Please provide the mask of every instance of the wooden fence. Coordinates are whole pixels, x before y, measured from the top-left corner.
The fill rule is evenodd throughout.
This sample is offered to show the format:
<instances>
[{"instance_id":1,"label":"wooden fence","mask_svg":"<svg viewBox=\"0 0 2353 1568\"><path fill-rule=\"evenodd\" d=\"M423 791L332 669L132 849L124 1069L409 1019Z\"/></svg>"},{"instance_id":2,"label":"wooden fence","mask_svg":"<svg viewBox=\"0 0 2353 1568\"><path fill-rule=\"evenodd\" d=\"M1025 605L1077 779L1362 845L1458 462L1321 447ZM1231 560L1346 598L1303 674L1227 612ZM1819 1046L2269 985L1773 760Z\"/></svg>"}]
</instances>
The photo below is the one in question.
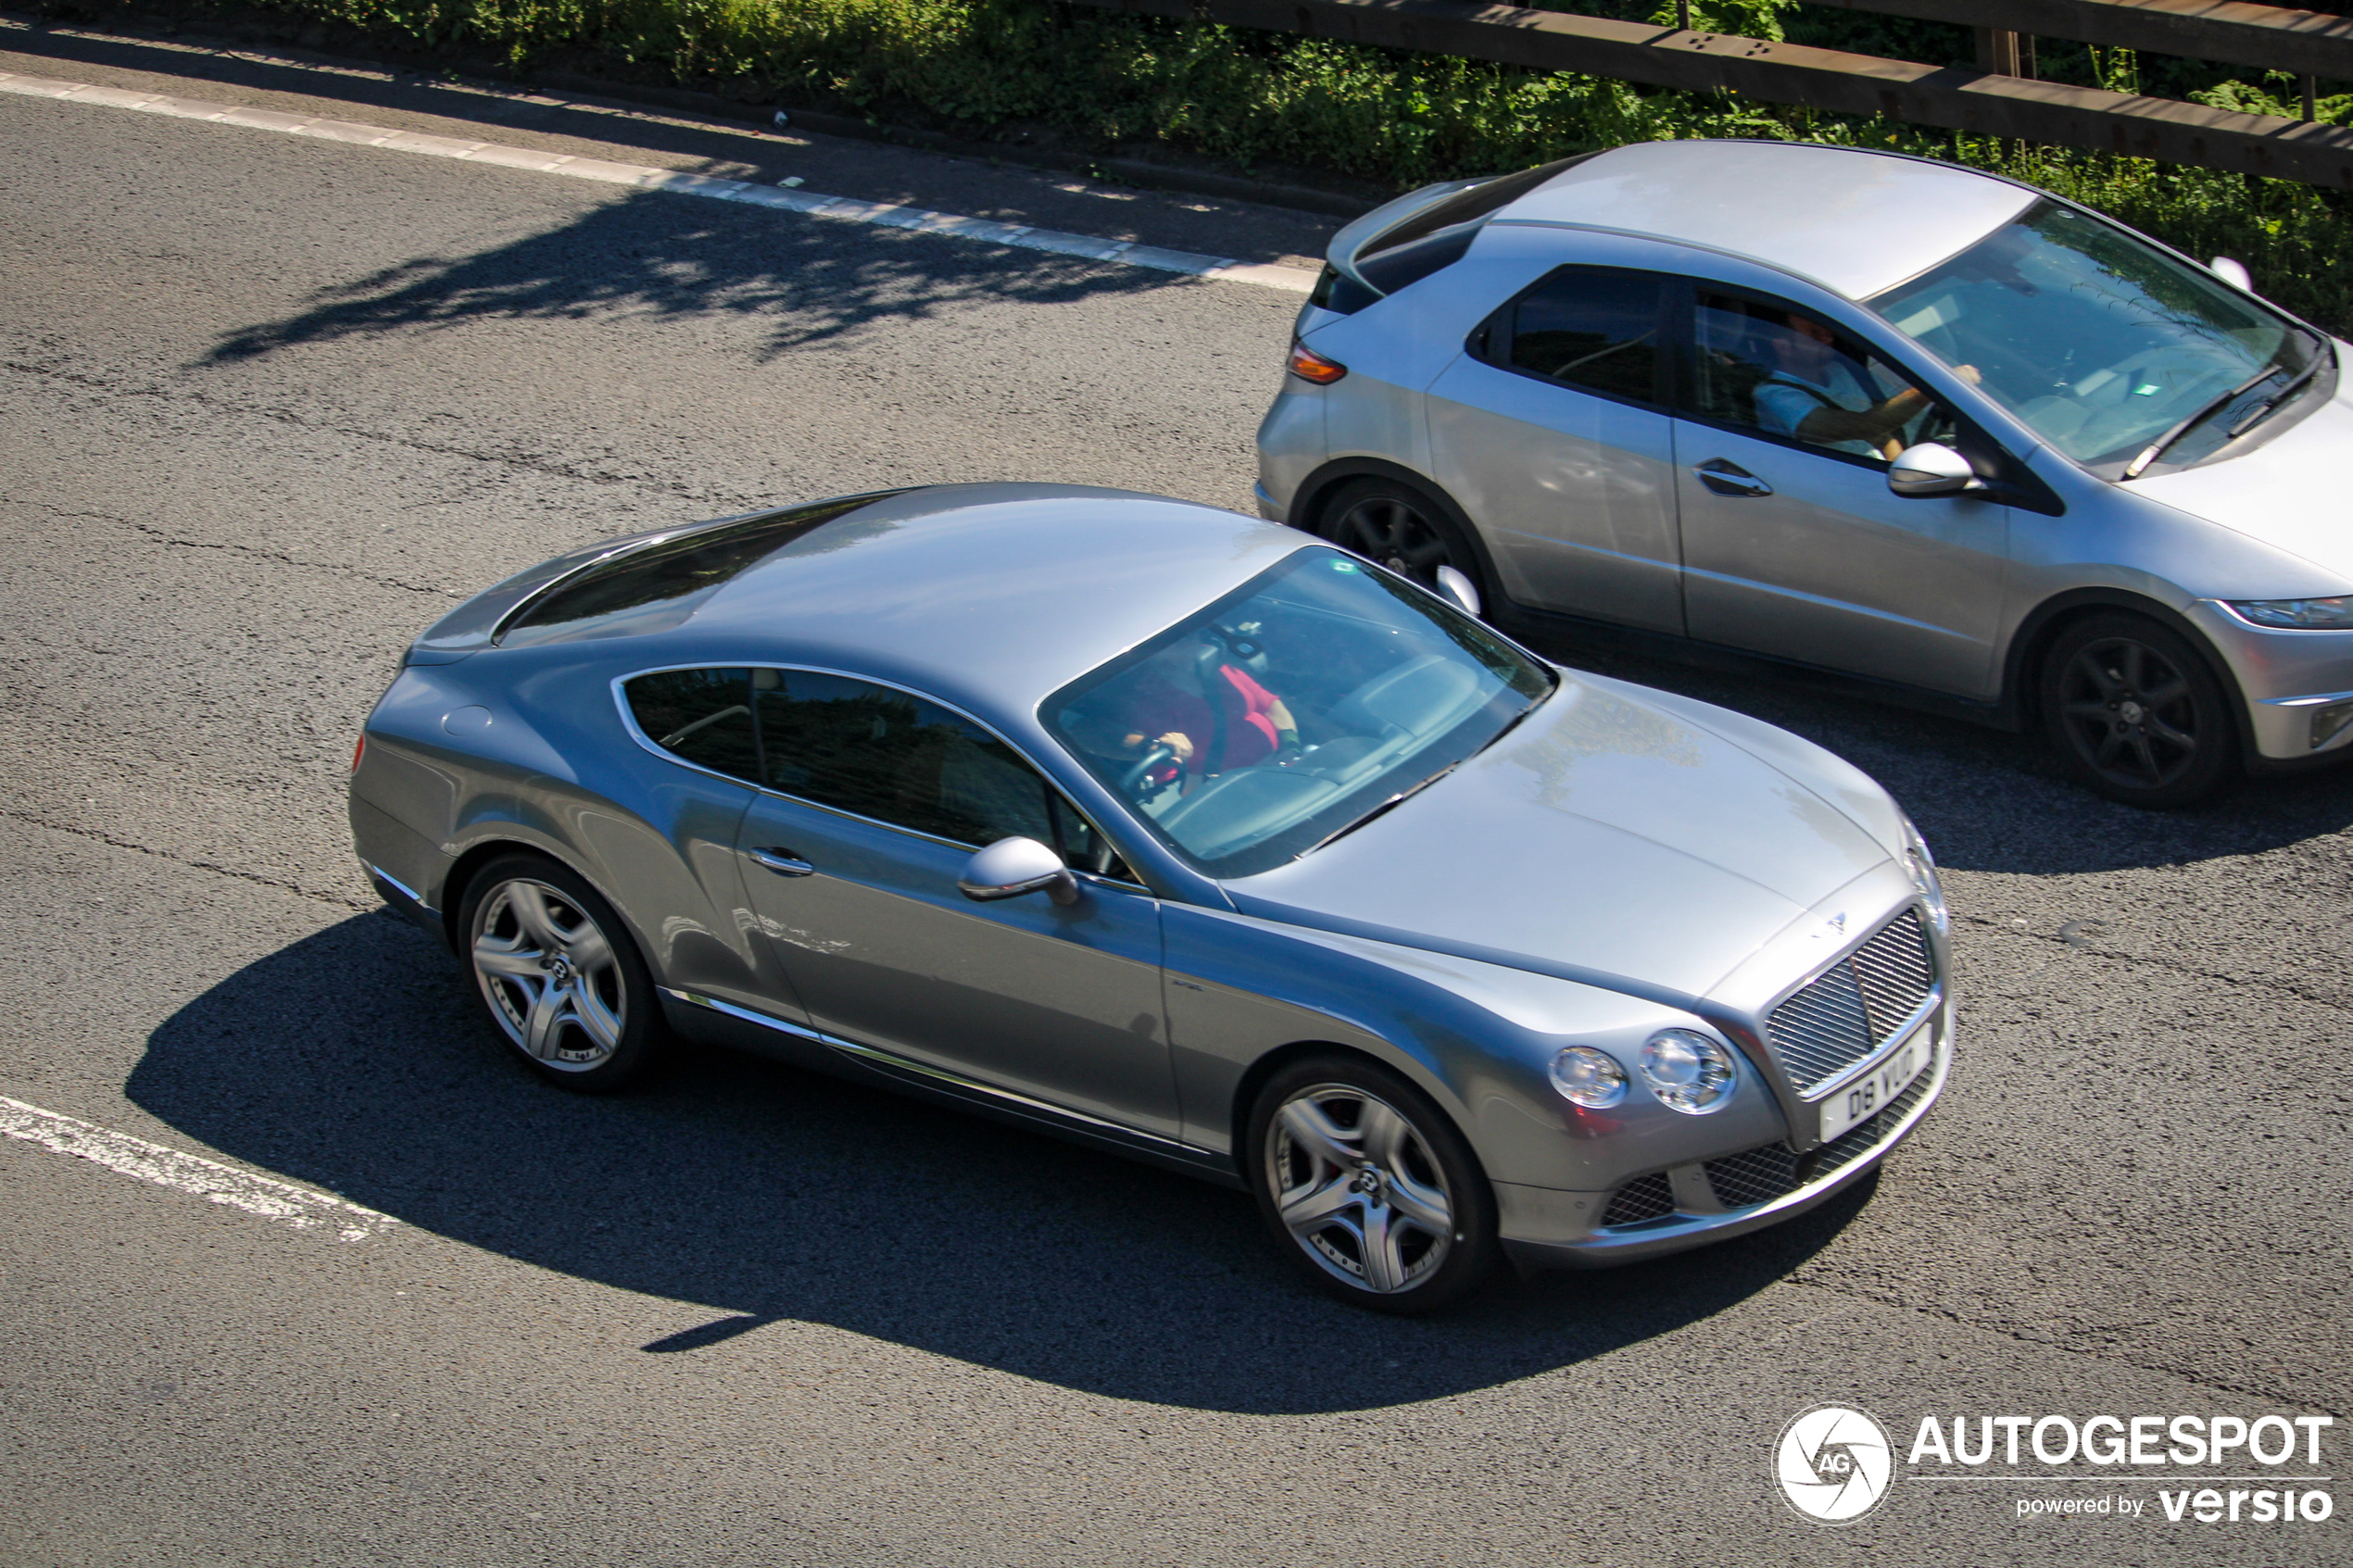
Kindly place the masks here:
<instances>
[{"instance_id":1,"label":"wooden fence","mask_svg":"<svg viewBox=\"0 0 2353 1568\"><path fill-rule=\"evenodd\" d=\"M2016 34L2034 34L2353 81L2353 19L2222 0L1810 0L1848 8L1969 25L1981 29L1981 69L1942 68L1779 43L1465 0L1076 0L1124 13L1184 18L1693 90L1727 90L1761 100L2276 178L2353 190L2353 132L2303 120L2214 109L2185 102L2044 82L2016 73Z\"/></svg>"}]
</instances>

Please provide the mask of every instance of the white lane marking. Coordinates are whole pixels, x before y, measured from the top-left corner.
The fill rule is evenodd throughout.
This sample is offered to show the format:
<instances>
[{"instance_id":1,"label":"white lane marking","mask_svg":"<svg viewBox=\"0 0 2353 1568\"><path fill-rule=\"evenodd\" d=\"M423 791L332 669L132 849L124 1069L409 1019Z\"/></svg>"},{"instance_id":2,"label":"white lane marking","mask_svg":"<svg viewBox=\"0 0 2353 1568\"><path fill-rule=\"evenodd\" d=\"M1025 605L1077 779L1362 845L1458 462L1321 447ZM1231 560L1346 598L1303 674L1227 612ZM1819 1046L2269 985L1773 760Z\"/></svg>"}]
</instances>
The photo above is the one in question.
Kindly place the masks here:
<instances>
[{"instance_id":1,"label":"white lane marking","mask_svg":"<svg viewBox=\"0 0 2353 1568\"><path fill-rule=\"evenodd\" d=\"M333 1227L340 1241L363 1241L400 1223L390 1216L286 1182L244 1171L0 1096L0 1133L59 1152L85 1159L116 1172L305 1230Z\"/></svg>"},{"instance_id":2,"label":"white lane marking","mask_svg":"<svg viewBox=\"0 0 2353 1568\"><path fill-rule=\"evenodd\" d=\"M830 220L906 229L1304 294L1314 289L1318 274L1300 268L1241 262L1227 258L791 189L322 119L0 71L0 92L117 107L361 144L786 210Z\"/></svg>"}]
</instances>

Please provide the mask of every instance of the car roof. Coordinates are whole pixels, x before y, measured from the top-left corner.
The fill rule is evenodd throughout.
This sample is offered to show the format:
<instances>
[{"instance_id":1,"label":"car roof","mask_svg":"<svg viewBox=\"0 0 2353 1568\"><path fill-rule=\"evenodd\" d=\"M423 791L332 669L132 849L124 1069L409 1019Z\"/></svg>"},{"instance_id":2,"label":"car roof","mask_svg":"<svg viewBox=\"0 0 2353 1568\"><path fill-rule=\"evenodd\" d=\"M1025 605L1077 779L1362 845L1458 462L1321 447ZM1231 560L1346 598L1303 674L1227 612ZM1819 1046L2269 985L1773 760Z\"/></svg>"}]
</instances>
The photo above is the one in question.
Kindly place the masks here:
<instances>
[{"instance_id":1,"label":"car roof","mask_svg":"<svg viewBox=\"0 0 2353 1568\"><path fill-rule=\"evenodd\" d=\"M2026 209L2041 194L2028 187L1946 163L1852 148L1774 142L1686 140L1632 144L1582 161L1499 210L1493 222L1576 225L1652 236L1742 255L1818 282L1851 298L1865 298L1951 257Z\"/></svg>"},{"instance_id":2,"label":"car roof","mask_svg":"<svg viewBox=\"0 0 2353 1568\"><path fill-rule=\"evenodd\" d=\"M826 522L740 572L665 639L667 654L691 648L690 658L824 663L930 691L988 717L1026 718L1049 693L1197 611L1312 540L1300 532L1203 505L1106 488L1007 483L935 486L899 493Z\"/></svg>"}]
</instances>

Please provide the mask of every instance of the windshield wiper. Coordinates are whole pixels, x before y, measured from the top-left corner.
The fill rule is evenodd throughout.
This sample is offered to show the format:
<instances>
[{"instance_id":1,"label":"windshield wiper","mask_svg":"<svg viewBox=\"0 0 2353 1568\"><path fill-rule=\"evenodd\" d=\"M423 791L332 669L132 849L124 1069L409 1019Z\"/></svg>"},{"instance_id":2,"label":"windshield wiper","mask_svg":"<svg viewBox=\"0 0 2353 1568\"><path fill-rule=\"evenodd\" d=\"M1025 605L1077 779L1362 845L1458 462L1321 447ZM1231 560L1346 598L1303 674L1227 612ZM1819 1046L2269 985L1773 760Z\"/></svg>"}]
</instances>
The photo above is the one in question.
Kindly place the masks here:
<instances>
[{"instance_id":1,"label":"windshield wiper","mask_svg":"<svg viewBox=\"0 0 2353 1568\"><path fill-rule=\"evenodd\" d=\"M1362 816L1319 841L1302 853L1311 854L1365 825L1445 777L1460 765L1456 762L1449 765L1406 789L1386 798Z\"/></svg>"},{"instance_id":2,"label":"windshield wiper","mask_svg":"<svg viewBox=\"0 0 2353 1568\"><path fill-rule=\"evenodd\" d=\"M2120 477L2124 481L2135 479L2178 439L2264 383L2275 377L2290 373L2285 366L2273 364L2174 425L2142 451L2126 466ZM2325 345L2316 342L2310 347L2306 367L2295 373L2278 394L2256 407L2231 426L2226 438L2234 439L2281 404L2315 375L2322 363L2322 354Z\"/></svg>"},{"instance_id":3,"label":"windshield wiper","mask_svg":"<svg viewBox=\"0 0 2353 1568\"><path fill-rule=\"evenodd\" d=\"M1530 701L1475 751L1440 770L1414 785L1381 801L1362 816L1302 851L1302 855L1311 854L1341 837L1365 825L1441 780L1457 769L1463 761L1481 754L1508 734L1531 712L1542 705L1541 701Z\"/></svg>"},{"instance_id":4,"label":"windshield wiper","mask_svg":"<svg viewBox=\"0 0 2353 1568\"><path fill-rule=\"evenodd\" d=\"M2135 479L2160 455L2185 433L2231 405L2246 394L2265 382L2286 372L2284 367L2275 365L2267 369L2212 401L2170 429L2140 452L2124 469L2120 477L2123 481Z\"/></svg>"},{"instance_id":5,"label":"windshield wiper","mask_svg":"<svg viewBox=\"0 0 2353 1568\"><path fill-rule=\"evenodd\" d=\"M2320 363L2317 355L2307 367L2277 393L2259 402L2228 428L2226 434L2228 439L2236 439L2294 396L2296 392L2318 373Z\"/></svg>"}]
</instances>

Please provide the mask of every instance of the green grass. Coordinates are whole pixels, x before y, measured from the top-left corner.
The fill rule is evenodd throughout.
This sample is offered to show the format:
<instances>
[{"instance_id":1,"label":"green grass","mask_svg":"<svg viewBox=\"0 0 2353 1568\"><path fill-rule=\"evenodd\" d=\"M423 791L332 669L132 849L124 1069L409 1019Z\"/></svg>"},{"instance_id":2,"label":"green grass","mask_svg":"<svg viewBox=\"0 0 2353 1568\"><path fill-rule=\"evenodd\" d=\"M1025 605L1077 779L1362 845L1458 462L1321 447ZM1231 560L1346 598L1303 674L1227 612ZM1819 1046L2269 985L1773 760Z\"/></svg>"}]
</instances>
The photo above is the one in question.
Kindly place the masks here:
<instances>
[{"instance_id":1,"label":"green grass","mask_svg":"<svg viewBox=\"0 0 2353 1568\"><path fill-rule=\"evenodd\" d=\"M1047 0L245 0L246 8L333 22L453 54L523 66L541 61L944 129L981 140L1044 129L1067 143L1106 150L1153 142L1247 168L1287 167L1335 172L1401 189L1448 176L1511 169L1582 150L1646 139L1761 136L1908 150L2027 179L2102 210L2200 257L2227 253L2247 263L2265 295L2340 333L2353 328L2353 272L2329 264L2353 247L2353 202L2298 184L1831 117L1725 95L1643 90L1609 79L1544 73L1211 25L1118 16ZM1791 0L1701 0L1700 25L1772 32ZM2264 84L2222 83L2213 100L2256 108ZM2104 78L2138 69L2127 56L2095 61Z\"/></svg>"}]
</instances>

